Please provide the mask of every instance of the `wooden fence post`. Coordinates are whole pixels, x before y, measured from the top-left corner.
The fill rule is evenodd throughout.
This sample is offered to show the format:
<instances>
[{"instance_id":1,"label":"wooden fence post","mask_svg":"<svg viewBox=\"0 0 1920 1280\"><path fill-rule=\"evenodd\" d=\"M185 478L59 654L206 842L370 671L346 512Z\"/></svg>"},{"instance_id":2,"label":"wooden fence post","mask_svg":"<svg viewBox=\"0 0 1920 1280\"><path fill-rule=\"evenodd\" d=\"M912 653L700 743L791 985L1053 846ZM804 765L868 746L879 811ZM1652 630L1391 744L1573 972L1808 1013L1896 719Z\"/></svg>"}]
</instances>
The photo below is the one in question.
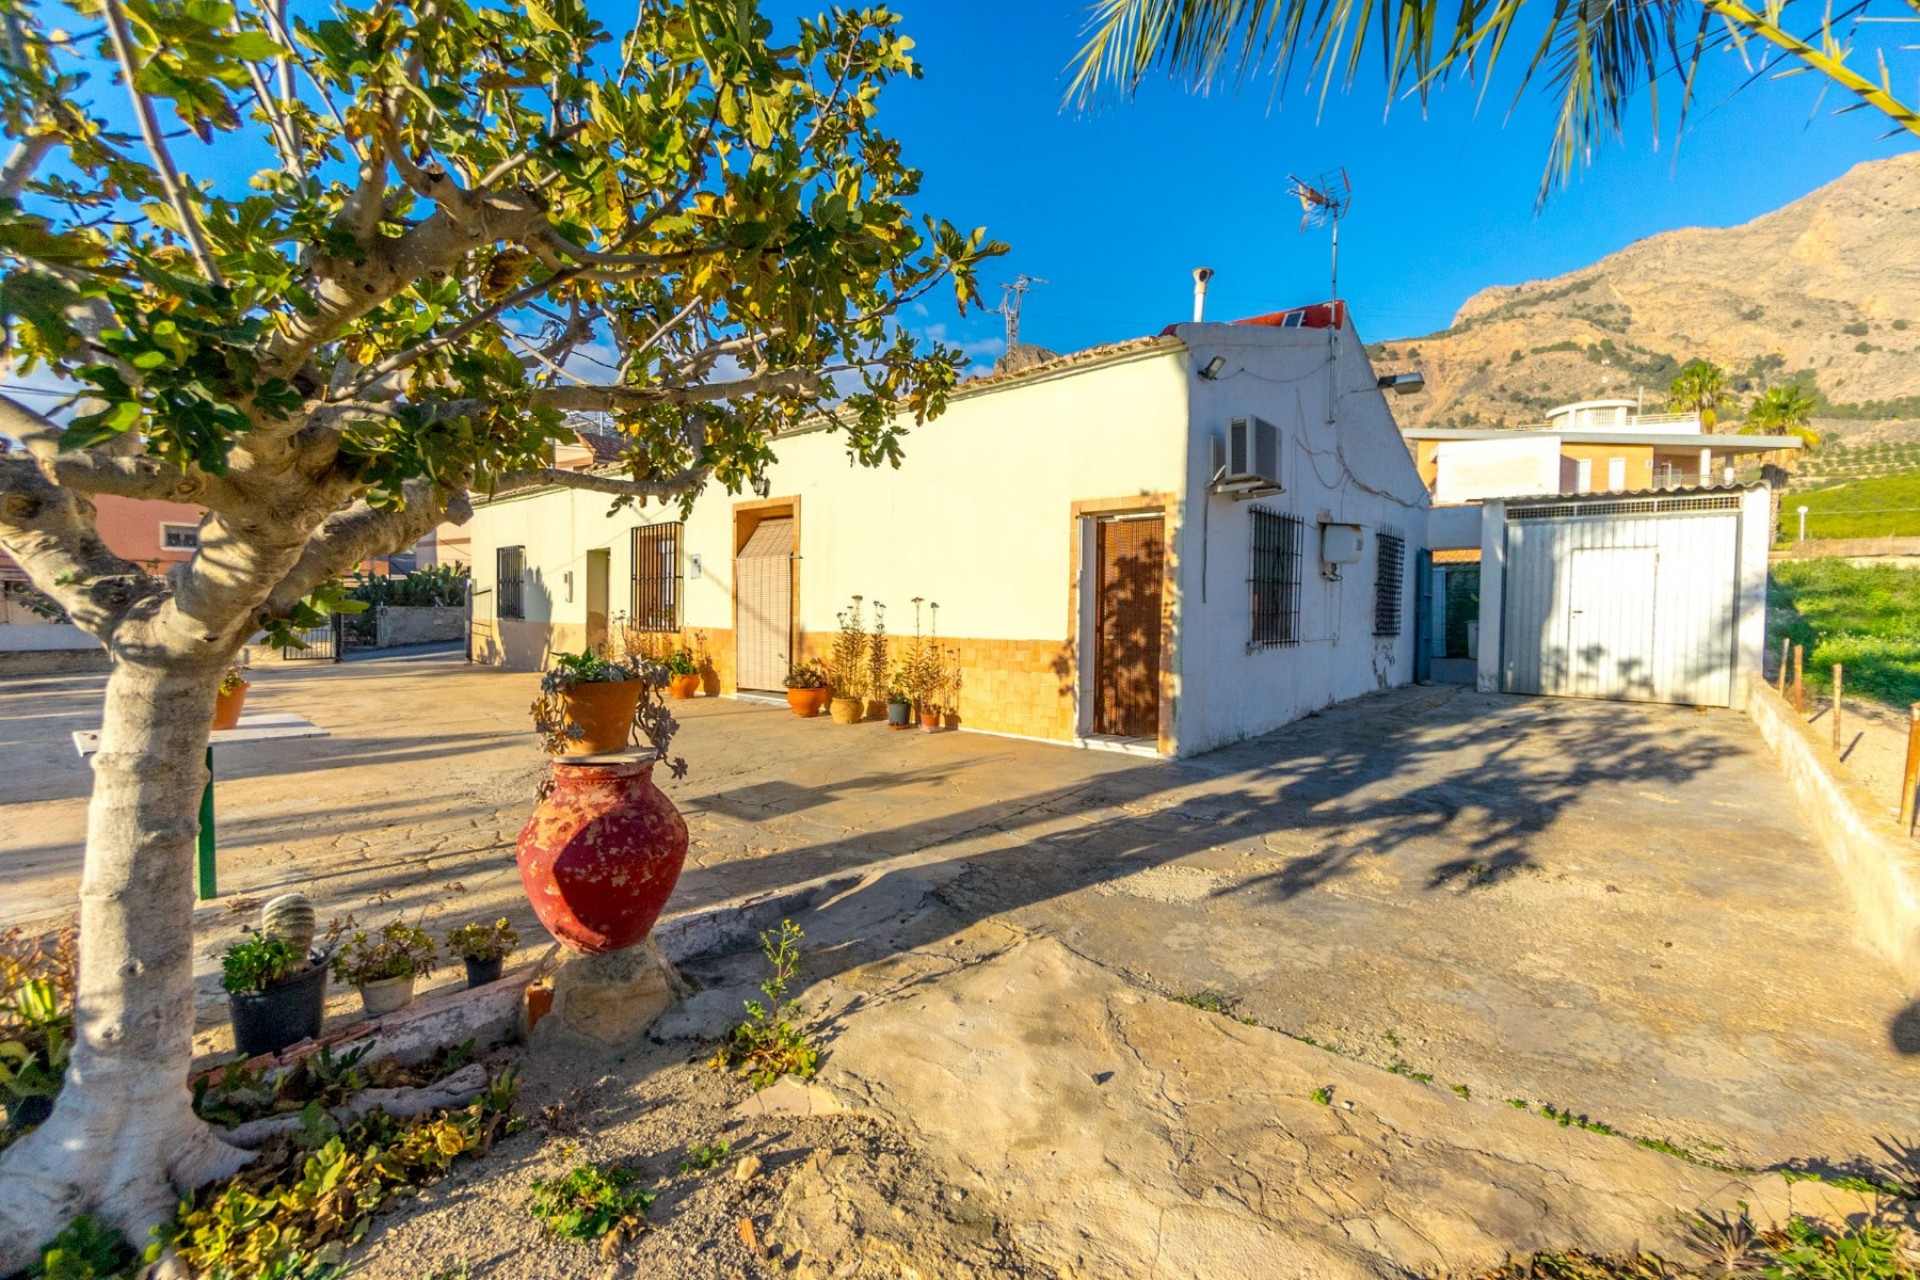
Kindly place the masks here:
<instances>
[{"instance_id":1,"label":"wooden fence post","mask_svg":"<svg viewBox=\"0 0 1920 1280\"><path fill-rule=\"evenodd\" d=\"M1793 648L1793 675L1791 699L1796 712L1804 713L1804 686L1803 681L1804 647L1796 644Z\"/></svg>"},{"instance_id":2,"label":"wooden fence post","mask_svg":"<svg viewBox=\"0 0 1920 1280\"><path fill-rule=\"evenodd\" d=\"M1899 822L1912 835L1915 818L1915 789L1920 786L1920 701L1910 706L1910 724L1900 803Z\"/></svg>"},{"instance_id":3,"label":"wooden fence post","mask_svg":"<svg viewBox=\"0 0 1920 1280\"><path fill-rule=\"evenodd\" d=\"M1790 638L1783 637L1781 654L1778 675L1777 690L1782 697L1786 697L1789 661L1791 645Z\"/></svg>"},{"instance_id":4,"label":"wooden fence post","mask_svg":"<svg viewBox=\"0 0 1920 1280\"><path fill-rule=\"evenodd\" d=\"M1836 754L1842 750L1842 709L1843 687L1843 664L1835 663L1832 669L1832 744Z\"/></svg>"}]
</instances>

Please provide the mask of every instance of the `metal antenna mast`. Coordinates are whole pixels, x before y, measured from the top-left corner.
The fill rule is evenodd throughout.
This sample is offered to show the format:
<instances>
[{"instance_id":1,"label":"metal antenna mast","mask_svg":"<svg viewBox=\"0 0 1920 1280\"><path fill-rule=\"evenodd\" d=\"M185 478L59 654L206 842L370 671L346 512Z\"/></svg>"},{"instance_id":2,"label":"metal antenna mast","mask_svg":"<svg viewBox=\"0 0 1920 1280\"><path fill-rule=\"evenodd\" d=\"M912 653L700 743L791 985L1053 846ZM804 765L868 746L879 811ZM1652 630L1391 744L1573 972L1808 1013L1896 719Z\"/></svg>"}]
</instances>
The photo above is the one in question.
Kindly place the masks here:
<instances>
[{"instance_id":1,"label":"metal antenna mast","mask_svg":"<svg viewBox=\"0 0 1920 1280\"><path fill-rule=\"evenodd\" d=\"M1010 352L1018 343L1020 312L1024 295L1032 286L1050 283L1044 279L1019 273L1012 283L1004 285L1002 301L996 309L1005 319L1007 348Z\"/></svg>"},{"instance_id":2,"label":"metal antenna mast","mask_svg":"<svg viewBox=\"0 0 1920 1280\"><path fill-rule=\"evenodd\" d=\"M1327 365L1327 423L1335 423L1338 399L1336 370L1339 346L1338 265L1339 226L1351 202L1351 185L1343 167L1321 175L1317 182L1311 183L1289 173L1289 191L1300 201L1303 212L1300 230L1327 225L1331 227L1330 307L1333 312L1333 322L1329 327L1329 355Z\"/></svg>"},{"instance_id":3,"label":"metal antenna mast","mask_svg":"<svg viewBox=\"0 0 1920 1280\"><path fill-rule=\"evenodd\" d=\"M1321 175L1317 182L1312 183L1289 173L1289 192L1300 201L1303 211L1300 230L1331 225L1331 284L1330 301L1337 299L1339 225L1351 203L1351 187L1344 167Z\"/></svg>"}]
</instances>

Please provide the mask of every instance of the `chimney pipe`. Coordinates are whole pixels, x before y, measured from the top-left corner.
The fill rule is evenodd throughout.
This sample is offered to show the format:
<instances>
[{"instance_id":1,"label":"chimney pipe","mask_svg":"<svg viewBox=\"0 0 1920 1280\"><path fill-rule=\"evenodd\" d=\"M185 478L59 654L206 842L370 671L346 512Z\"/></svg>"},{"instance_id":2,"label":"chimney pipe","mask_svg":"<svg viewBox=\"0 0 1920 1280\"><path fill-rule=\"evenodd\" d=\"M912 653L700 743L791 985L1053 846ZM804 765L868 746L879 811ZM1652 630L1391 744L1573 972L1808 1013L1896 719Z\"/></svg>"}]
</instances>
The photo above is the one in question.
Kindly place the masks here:
<instances>
[{"instance_id":1,"label":"chimney pipe","mask_svg":"<svg viewBox=\"0 0 1920 1280\"><path fill-rule=\"evenodd\" d=\"M1193 306L1193 323L1203 322L1204 311L1208 282L1214 274L1213 269L1206 267L1198 267L1193 270L1194 285Z\"/></svg>"}]
</instances>

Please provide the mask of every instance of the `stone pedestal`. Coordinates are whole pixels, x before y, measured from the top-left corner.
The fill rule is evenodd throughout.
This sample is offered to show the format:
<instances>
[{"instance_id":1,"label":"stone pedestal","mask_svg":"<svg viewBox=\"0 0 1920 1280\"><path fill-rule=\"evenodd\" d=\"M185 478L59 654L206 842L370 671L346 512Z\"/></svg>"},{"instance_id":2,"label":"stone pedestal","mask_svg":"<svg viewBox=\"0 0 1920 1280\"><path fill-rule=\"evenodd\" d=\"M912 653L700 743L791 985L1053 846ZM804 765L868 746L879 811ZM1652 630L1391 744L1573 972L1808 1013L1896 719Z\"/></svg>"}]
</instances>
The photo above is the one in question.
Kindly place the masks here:
<instances>
[{"instance_id":1,"label":"stone pedestal","mask_svg":"<svg viewBox=\"0 0 1920 1280\"><path fill-rule=\"evenodd\" d=\"M690 993L690 989L651 937L635 946L603 955L570 954L561 962L552 979L552 1009L535 1027L532 1039L536 1049L572 1042L614 1052L638 1045L657 1018Z\"/></svg>"}]
</instances>

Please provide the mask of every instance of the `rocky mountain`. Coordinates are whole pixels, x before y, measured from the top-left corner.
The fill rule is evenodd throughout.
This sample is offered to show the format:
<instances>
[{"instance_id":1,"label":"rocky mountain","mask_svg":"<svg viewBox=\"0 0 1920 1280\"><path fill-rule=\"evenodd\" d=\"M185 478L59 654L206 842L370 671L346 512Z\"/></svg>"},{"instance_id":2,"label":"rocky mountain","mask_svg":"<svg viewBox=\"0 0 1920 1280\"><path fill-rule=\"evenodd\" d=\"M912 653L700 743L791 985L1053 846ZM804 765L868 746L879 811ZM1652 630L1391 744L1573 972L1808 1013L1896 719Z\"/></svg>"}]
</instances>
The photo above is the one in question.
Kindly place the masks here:
<instances>
[{"instance_id":1,"label":"rocky mountain","mask_svg":"<svg viewBox=\"0 0 1920 1280\"><path fill-rule=\"evenodd\" d=\"M1801 199L1738 227L1681 229L1647 238L1582 269L1553 279L1489 288L1470 298L1443 332L1370 346L1380 373L1419 369L1428 380L1425 394L1391 398L1404 426L1517 426L1537 423L1550 406L1583 399L1635 396L1643 388L1650 411L1660 404L1673 374L1690 358L1707 358L1727 370L1744 398L1769 385L1796 379L1814 392L1823 430L1863 438L1920 431L1920 151L1862 165Z\"/></svg>"}]
</instances>

